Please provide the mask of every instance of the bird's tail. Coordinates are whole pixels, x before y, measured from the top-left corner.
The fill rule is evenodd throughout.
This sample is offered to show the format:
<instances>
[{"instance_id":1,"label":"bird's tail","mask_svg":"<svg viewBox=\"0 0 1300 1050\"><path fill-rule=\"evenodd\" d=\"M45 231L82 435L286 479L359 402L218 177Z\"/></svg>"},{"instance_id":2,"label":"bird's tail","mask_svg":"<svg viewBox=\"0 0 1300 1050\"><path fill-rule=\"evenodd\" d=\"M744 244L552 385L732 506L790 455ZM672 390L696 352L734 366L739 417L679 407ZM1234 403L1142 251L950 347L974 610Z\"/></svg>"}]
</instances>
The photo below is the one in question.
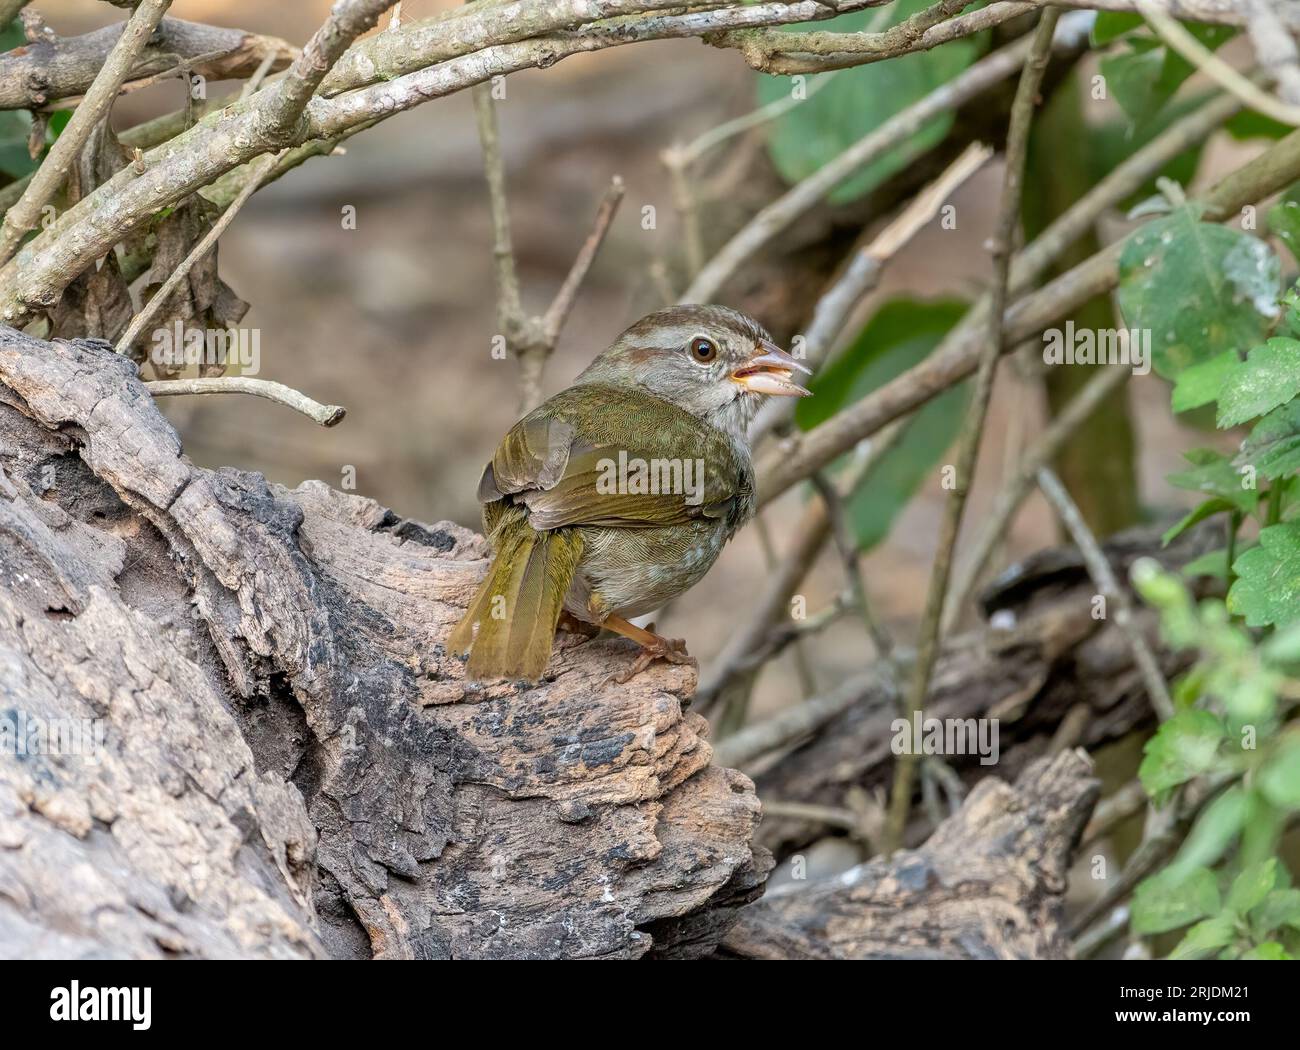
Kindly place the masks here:
<instances>
[{"instance_id":1,"label":"bird's tail","mask_svg":"<svg viewBox=\"0 0 1300 1050\"><path fill-rule=\"evenodd\" d=\"M472 679L503 677L536 681L549 663L557 623L583 548L582 536L570 528L539 532L529 524L524 508L507 508L490 535L495 555L488 573L465 614L448 638L448 650L458 653L470 652L466 675Z\"/></svg>"}]
</instances>

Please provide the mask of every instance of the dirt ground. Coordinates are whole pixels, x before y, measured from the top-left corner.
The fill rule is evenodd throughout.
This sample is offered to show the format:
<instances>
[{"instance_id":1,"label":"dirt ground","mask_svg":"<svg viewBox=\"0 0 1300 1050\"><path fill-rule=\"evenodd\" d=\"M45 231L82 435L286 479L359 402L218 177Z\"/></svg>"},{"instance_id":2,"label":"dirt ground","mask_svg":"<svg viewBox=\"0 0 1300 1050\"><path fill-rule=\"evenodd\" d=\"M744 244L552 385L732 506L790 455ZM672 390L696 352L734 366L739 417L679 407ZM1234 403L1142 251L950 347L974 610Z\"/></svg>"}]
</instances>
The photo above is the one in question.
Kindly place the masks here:
<instances>
[{"instance_id":1,"label":"dirt ground","mask_svg":"<svg viewBox=\"0 0 1300 1050\"><path fill-rule=\"evenodd\" d=\"M476 524L475 482L495 443L516 418L515 366L489 356L495 325L487 200L468 93L400 115L350 141L343 156L315 160L253 198L221 242L222 275L252 306L243 324L260 330L263 375L348 408L345 423L328 432L273 404L248 398L172 399L164 404L197 462L259 471L288 486L315 477L339 487L354 471L357 491L410 516ZM511 75L500 113L515 237L526 303L543 308L562 279L612 174L626 179L628 195L548 370L548 390L559 390L626 325L662 302L650 275L652 261L676 253L678 232L659 151L753 107L753 77L738 56L691 40L656 43L572 58L549 70ZM961 238L927 229L892 265L875 301L895 295L975 294L988 275L985 249L1000 172L991 165L954 199L963 218ZM937 474L897 520L890 538L864 560L868 586L884 620L906 640L921 609L943 504ZM706 581L674 605L661 629L686 639L706 666L759 586L765 563L752 528L732 543ZM1180 451L1213 440L1171 422L1164 382L1146 376L1131 386L1144 502L1155 509L1187 502L1161 479L1179 463ZM1003 368L968 514L972 523L985 514L1010 454L1042 426L1038 389ZM275 33L299 45L328 9L326 0L279 4L177 0L173 15ZM851 617L817 638L810 653L821 687L831 686L870 655ZM1049 511L1034 497L1016 520L1001 563L1056 540ZM77 32L120 16L98 0L47 1L40 6L57 32ZM750 717L761 717L800 696L788 655L763 675ZM178 104L181 87L170 82L121 102L116 119L122 124ZM820 608L843 586L839 566L828 554L805 588L809 610ZM806 495L794 491L769 512L770 531L780 546ZM420 0L404 3L404 18L424 17L445 5ZM640 228L644 205L657 208L657 229ZM344 229L340 216L348 204L356 208L356 230Z\"/></svg>"}]
</instances>

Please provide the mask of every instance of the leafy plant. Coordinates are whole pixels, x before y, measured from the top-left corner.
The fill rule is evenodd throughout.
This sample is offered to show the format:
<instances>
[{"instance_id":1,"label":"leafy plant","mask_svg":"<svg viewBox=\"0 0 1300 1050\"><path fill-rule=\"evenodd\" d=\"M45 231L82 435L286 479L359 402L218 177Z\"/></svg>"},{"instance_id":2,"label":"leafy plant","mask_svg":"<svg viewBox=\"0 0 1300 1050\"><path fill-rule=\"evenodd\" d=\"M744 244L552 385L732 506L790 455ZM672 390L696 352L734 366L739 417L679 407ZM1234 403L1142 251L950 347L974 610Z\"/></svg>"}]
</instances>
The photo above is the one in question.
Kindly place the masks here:
<instances>
[{"instance_id":1,"label":"leafy plant","mask_svg":"<svg viewBox=\"0 0 1300 1050\"><path fill-rule=\"evenodd\" d=\"M1196 777L1219 791L1200 813L1172 863L1140 884L1133 900L1132 925L1137 934L1155 934L1189 927L1169 958L1216 956L1220 958L1292 959L1300 955L1300 892L1275 854L1287 820L1300 812L1300 726L1282 721L1300 683L1292 674L1300 664L1300 627L1277 633L1262 645L1217 599L1196 603L1177 577L1146 561L1134 566L1134 582L1145 599L1160 611L1163 635L1173 648L1196 650L1198 659L1176 688L1177 711L1147 743L1138 776L1157 807L1173 805L1181 789Z\"/></svg>"}]
</instances>

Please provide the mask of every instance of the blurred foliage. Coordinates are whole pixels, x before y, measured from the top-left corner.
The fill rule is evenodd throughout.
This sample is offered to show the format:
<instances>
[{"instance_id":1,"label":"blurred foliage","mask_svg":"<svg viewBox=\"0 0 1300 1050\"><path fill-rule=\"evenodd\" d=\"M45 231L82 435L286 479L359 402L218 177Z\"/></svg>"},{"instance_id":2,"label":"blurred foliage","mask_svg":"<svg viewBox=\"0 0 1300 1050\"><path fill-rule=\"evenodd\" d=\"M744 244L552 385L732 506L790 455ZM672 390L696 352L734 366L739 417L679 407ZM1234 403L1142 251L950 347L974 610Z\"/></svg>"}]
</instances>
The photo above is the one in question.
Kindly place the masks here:
<instances>
[{"instance_id":1,"label":"blurred foliage","mask_svg":"<svg viewBox=\"0 0 1300 1050\"><path fill-rule=\"evenodd\" d=\"M801 78L809 97L774 122L768 141L773 163L784 178L793 183L807 177L886 121L965 69L986 47L979 36L954 41L943 46L845 70ZM915 155L940 143L947 136L955 117L945 112L926 123L915 135L862 168L833 191L829 199L836 204L862 196L904 168ZM794 31L879 32L930 6L927 0L899 0L887 7L843 15L829 21L794 27ZM791 77L758 76L758 98L764 104L788 98L792 89ZM814 93L813 84L822 76L834 79Z\"/></svg>"},{"instance_id":2,"label":"blurred foliage","mask_svg":"<svg viewBox=\"0 0 1300 1050\"><path fill-rule=\"evenodd\" d=\"M887 301L871 318L852 345L830 365L821 370L809 386L818 396L799 402L795 419L803 430L812 428L906 371L926 357L966 311L968 303L951 299L924 301L904 298ZM867 550L886 538L895 518L939 462L960 429L966 397L966 384L959 384L920 408L894 447L880 459L847 506L860 548Z\"/></svg>"},{"instance_id":3,"label":"blurred foliage","mask_svg":"<svg viewBox=\"0 0 1300 1050\"><path fill-rule=\"evenodd\" d=\"M33 159L29 151L29 142L32 126L32 117L29 112L18 110L0 111L0 172L14 180L23 177L35 170L43 156ZM26 43L21 22L15 18L0 34L0 52L11 50ZM47 146L54 141L70 119L71 110L59 110L50 116L46 136Z\"/></svg>"}]
</instances>

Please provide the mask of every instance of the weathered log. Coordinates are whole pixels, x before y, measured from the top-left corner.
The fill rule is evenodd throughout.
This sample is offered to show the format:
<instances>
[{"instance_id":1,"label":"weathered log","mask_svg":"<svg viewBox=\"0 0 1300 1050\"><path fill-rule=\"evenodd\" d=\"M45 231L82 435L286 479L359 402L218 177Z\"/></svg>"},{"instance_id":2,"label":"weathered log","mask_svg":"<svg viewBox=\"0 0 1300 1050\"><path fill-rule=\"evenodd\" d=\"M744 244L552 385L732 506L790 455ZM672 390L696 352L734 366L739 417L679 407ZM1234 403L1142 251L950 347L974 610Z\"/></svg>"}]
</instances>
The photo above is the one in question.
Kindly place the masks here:
<instances>
[{"instance_id":1,"label":"weathered log","mask_svg":"<svg viewBox=\"0 0 1300 1050\"><path fill-rule=\"evenodd\" d=\"M796 885L772 892L744 909L723 940L718 957L753 959L1061 959L1070 957L1070 942L1061 921L1070 858L1100 789L1085 752L1074 750L1033 762L1013 786L993 777L982 779L955 814L943 822L921 848L858 866L838 878L804 887Z\"/></svg>"},{"instance_id":2,"label":"weathered log","mask_svg":"<svg viewBox=\"0 0 1300 1050\"><path fill-rule=\"evenodd\" d=\"M619 641L564 645L540 684L469 685L441 643L485 569L483 539L449 522L425 526L313 481L290 491L238 470L208 471L191 463L127 360L97 341L46 342L0 327L0 713L11 720L90 719L103 744L94 755L0 752L0 955L447 957L615 957L707 955L741 906L760 892L771 857L750 845L760 809L750 780L711 764L704 719L683 710L696 676L686 667L657 666L618 688L603 683L632 654Z\"/></svg>"}]
</instances>

